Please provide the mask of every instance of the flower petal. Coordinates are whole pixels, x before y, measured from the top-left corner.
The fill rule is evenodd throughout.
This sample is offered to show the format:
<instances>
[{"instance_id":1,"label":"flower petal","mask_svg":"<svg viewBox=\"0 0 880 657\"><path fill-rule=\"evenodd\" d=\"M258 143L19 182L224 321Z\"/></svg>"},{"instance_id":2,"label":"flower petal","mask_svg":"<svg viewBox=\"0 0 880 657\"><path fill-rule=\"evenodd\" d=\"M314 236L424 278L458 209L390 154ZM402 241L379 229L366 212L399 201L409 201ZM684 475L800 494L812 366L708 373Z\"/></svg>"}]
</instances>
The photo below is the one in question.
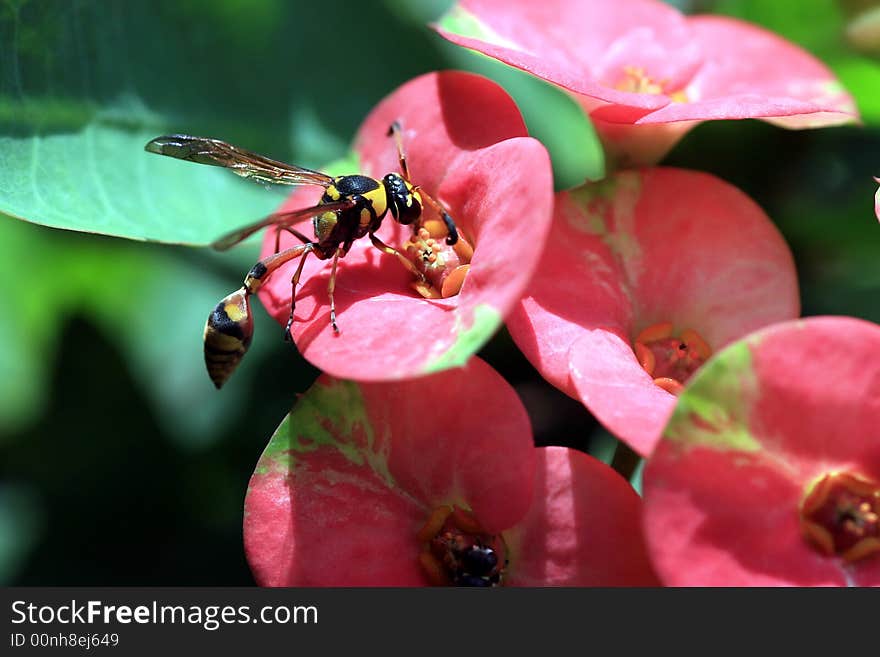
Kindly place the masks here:
<instances>
[{"instance_id":1,"label":"flower petal","mask_svg":"<svg viewBox=\"0 0 880 657\"><path fill-rule=\"evenodd\" d=\"M454 43L480 52L572 91L592 120L606 150L607 157L621 167L655 163L663 157L686 132L703 120L761 118L787 128L821 127L858 120L856 105L827 67L804 50L757 26L725 17L705 16L687 17L659 0L549 0L541 2L490 0L461 0L441 21L437 32Z\"/></svg>"},{"instance_id":2,"label":"flower petal","mask_svg":"<svg viewBox=\"0 0 880 657\"><path fill-rule=\"evenodd\" d=\"M583 453L563 447L537 448L536 476L533 503L526 517L512 530L504 533L512 557L508 584L515 586L654 586L659 583L649 563L640 525L641 499L624 479L607 465Z\"/></svg>"},{"instance_id":3,"label":"flower petal","mask_svg":"<svg viewBox=\"0 0 880 657\"><path fill-rule=\"evenodd\" d=\"M687 22L704 55L703 64L686 88L688 102L671 104L639 120L641 124L688 120L766 118L783 127L816 127L851 122L859 116L854 101L827 67L807 52L773 33L748 23L731 18L714 16L694 16Z\"/></svg>"},{"instance_id":4,"label":"flower petal","mask_svg":"<svg viewBox=\"0 0 880 657\"><path fill-rule=\"evenodd\" d=\"M387 135L389 122L401 122L412 180L448 208L461 232L476 247L462 292L448 299L424 300L409 287L413 278L395 258L381 253L362 237L339 263L335 296L340 334L335 334L330 325L327 288L330 272L326 262L314 260L304 266L292 334L303 356L324 371L341 378L376 381L412 377L463 364L492 335L521 294L535 268L550 225L552 202L552 175L547 151L536 140L516 136L526 131L513 102L494 82L462 72L425 75L405 85L375 109L357 136L364 172L376 176L398 169L396 149ZM261 290L260 297L270 314L283 324L287 322L291 295L289 280L296 262L279 270ZM400 247L411 230L387 218L377 235L389 245ZM302 207L317 200L301 191L285 203L285 208ZM264 241L263 256L274 252L275 235L271 230ZM280 240L283 249L297 242L285 233ZM523 239L523 226L528 226L529 239Z\"/></svg>"},{"instance_id":5,"label":"flower petal","mask_svg":"<svg viewBox=\"0 0 880 657\"><path fill-rule=\"evenodd\" d=\"M528 133L521 115L513 100L500 86L481 76L462 72L450 71L423 75L404 84L378 104L370 113L358 131L355 140L355 150L359 155L364 173L376 177L398 171L397 152L387 133L392 121L400 122L408 166L414 183L430 191L438 189L445 178L474 152L514 137L527 137Z\"/></svg>"},{"instance_id":6,"label":"flower petal","mask_svg":"<svg viewBox=\"0 0 880 657\"><path fill-rule=\"evenodd\" d=\"M880 189L879 187L875 195L875 214L880 221ZM874 177L875 182L880 183L880 178Z\"/></svg>"},{"instance_id":7,"label":"flower petal","mask_svg":"<svg viewBox=\"0 0 880 657\"><path fill-rule=\"evenodd\" d=\"M246 555L257 584L263 586L422 586L425 582L417 561L419 549L413 536L426 515L425 509L401 492L387 486L369 468L359 467L337 450L320 449L302 459L290 457L290 464L268 464L265 454L252 478L245 501L244 542ZM292 429L287 418L273 437L271 445L288 445Z\"/></svg>"},{"instance_id":8,"label":"flower petal","mask_svg":"<svg viewBox=\"0 0 880 657\"><path fill-rule=\"evenodd\" d=\"M695 329L716 350L729 342L771 322L797 317L800 308L794 263L787 245L761 209L738 189L708 174L670 168L621 172L607 182L558 195L549 246L519 308L509 317L508 328L520 348L546 379L568 394L580 398L605 426L641 453L648 454L668 415L673 399L667 392L658 393L650 377L639 366L629 346L643 328L670 320L678 330Z\"/></svg>"},{"instance_id":9,"label":"flower petal","mask_svg":"<svg viewBox=\"0 0 880 657\"><path fill-rule=\"evenodd\" d=\"M584 334L573 346L569 355L570 377L577 395L585 405L609 431L623 440L640 454L645 455L650 453L675 405L675 396L653 384L653 378L639 365L630 342L609 330L595 329Z\"/></svg>"},{"instance_id":10,"label":"flower petal","mask_svg":"<svg viewBox=\"0 0 880 657\"><path fill-rule=\"evenodd\" d=\"M465 368L407 382L356 384L324 375L300 399L270 441L254 472L245 502L244 538L247 557L259 585L426 585L418 561L421 546L415 535L436 505L457 503L471 509L489 532L510 527L524 515L531 501L535 458L528 418L515 392L494 370L476 358Z\"/></svg>"},{"instance_id":11,"label":"flower petal","mask_svg":"<svg viewBox=\"0 0 880 657\"><path fill-rule=\"evenodd\" d=\"M880 585L880 556L848 565L821 554L802 537L797 512L808 483L831 470L853 471L880 481L880 447L876 432L880 422L880 326L849 318L814 318L774 325L731 346L707 364L686 388L645 470L645 523L652 559L666 585Z\"/></svg>"},{"instance_id":12,"label":"flower petal","mask_svg":"<svg viewBox=\"0 0 880 657\"><path fill-rule=\"evenodd\" d=\"M464 368L451 370L417 380L360 385L374 427L381 427L392 442L388 457L388 467L397 487L429 507L451 502L472 510L486 532L495 532L510 527L524 515L530 503L535 458L529 418L513 388L493 369L478 358L472 358Z\"/></svg>"},{"instance_id":13,"label":"flower petal","mask_svg":"<svg viewBox=\"0 0 880 657\"><path fill-rule=\"evenodd\" d=\"M618 89L627 67L644 69L653 79L666 81L674 88L680 88L690 79L699 63L698 50L689 40L685 18L672 7L653 0L626 0L612 3L604 0L550 0L542 2L491 0L462 0L444 17L436 29L445 38L459 45L470 48L561 86L583 96L631 109L620 113L634 120L648 111L667 105L671 100L664 94L638 93Z\"/></svg>"}]
</instances>

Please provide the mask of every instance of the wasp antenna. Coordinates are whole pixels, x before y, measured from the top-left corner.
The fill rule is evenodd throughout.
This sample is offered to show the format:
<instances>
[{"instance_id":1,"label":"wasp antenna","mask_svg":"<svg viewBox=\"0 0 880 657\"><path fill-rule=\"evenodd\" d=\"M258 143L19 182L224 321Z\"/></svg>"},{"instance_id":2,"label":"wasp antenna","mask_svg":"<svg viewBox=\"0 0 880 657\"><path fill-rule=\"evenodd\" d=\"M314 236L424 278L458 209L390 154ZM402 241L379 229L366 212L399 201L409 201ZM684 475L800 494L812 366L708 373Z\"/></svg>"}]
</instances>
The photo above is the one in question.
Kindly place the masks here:
<instances>
[{"instance_id":1,"label":"wasp antenna","mask_svg":"<svg viewBox=\"0 0 880 657\"><path fill-rule=\"evenodd\" d=\"M455 224L451 216L444 210L441 215L448 232L448 235L445 241L447 245L455 245L458 241L458 232Z\"/></svg>"}]
</instances>

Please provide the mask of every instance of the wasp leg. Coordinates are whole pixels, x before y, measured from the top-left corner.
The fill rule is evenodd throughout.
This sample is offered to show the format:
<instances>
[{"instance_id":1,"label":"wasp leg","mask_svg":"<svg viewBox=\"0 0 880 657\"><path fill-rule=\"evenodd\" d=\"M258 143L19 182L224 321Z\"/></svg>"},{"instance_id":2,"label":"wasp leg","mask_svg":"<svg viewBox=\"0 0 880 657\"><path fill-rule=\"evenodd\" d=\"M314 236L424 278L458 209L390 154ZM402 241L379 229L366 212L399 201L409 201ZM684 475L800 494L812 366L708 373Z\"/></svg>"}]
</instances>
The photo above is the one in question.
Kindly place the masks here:
<instances>
[{"instance_id":1,"label":"wasp leg","mask_svg":"<svg viewBox=\"0 0 880 657\"><path fill-rule=\"evenodd\" d=\"M313 241L302 233L288 226L278 225L276 228L276 233L274 253L280 253L280 243L281 231L283 230L291 234L304 243L309 243Z\"/></svg>"},{"instance_id":2,"label":"wasp leg","mask_svg":"<svg viewBox=\"0 0 880 657\"><path fill-rule=\"evenodd\" d=\"M328 294L330 302L330 320L334 332L339 333L336 318L335 302L334 295L337 270L337 263L341 253L342 253L342 248L340 247L336 249L333 257L331 269L331 273L328 285Z\"/></svg>"},{"instance_id":3,"label":"wasp leg","mask_svg":"<svg viewBox=\"0 0 880 657\"><path fill-rule=\"evenodd\" d=\"M394 248L384 243L374 233L369 233L369 238L374 246L381 251L387 254L396 256L401 263L424 284L428 282L423 273L416 267L414 263L403 254Z\"/></svg>"},{"instance_id":4,"label":"wasp leg","mask_svg":"<svg viewBox=\"0 0 880 657\"><path fill-rule=\"evenodd\" d=\"M302 246L306 248L294 274L291 280L291 300L289 318L285 328L284 337L285 341L292 341L291 331L294 319L296 288L300 279L306 259L307 254L314 252L314 243L310 242Z\"/></svg>"},{"instance_id":5,"label":"wasp leg","mask_svg":"<svg viewBox=\"0 0 880 657\"><path fill-rule=\"evenodd\" d=\"M446 227L448 234L446 238L446 244L451 246L456 244L459 238L457 228L451 216L441 204L428 194L419 186L415 186L413 189L418 192L422 199L426 204L431 206L440 216Z\"/></svg>"},{"instance_id":6,"label":"wasp leg","mask_svg":"<svg viewBox=\"0 0 880 657\"><path fill-rule=\"evenodd\" d=\"M398 153L399 165L403 177L409 180L409 176L405 152L404 150L402 136L402 130L398 121L394 121L389 127L387 135L394 137Z\"/></svg>"},{"instance_id":7,"label":"wasp leg","mask_svg":"<svg viewBox=\"0 0 880 657\"><path fill-rule=\"evenodd\" d=\"M420 195L440 216L446 226L448 234L446 240L447 245L454 245L458 240L458 232L455 224L451 216L442 205L425 192L419 186L415 186L413 191L418 191ZM404 147L403 148L402 131L399 122L395 121L390 125L387 135L394 137L398 152L399 166L403 177L408 181L410 180Z\"/></svg>"}]
</instances>

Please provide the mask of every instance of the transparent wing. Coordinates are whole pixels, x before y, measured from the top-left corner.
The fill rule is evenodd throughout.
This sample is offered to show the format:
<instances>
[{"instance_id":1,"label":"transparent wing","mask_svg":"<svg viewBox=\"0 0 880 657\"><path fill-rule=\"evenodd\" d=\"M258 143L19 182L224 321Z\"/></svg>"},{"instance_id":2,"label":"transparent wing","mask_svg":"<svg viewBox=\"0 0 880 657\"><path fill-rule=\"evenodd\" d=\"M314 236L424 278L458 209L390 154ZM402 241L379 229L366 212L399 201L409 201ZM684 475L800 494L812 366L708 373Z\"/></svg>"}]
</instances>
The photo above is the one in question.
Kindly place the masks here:
<instances>
[{"instance_id":1,"label":"transparent wing","mask_svg":"<svg viewBox=\"0 0 880 657\"><path fill-rule=\"evenodd\" d=\"M343 199L339 201L327 203L292 211L275 213L261 220L243 227L227 234L214 241L211 245L216 250L227 250L261 229L269 226L278 225L283 226L295 223L301 220L329 211L339 211L351 208L356 204L352 199Z\"/></svg>"},{"instance_id":2,"label":"transparent wing","mask_svg":"<svg viewBox=\"0 0 880 657\"><path fill-rule=\"evenodd\" d=\"M332 181L332 177L320 172L276 161L258 154L237 147L220 140L178 134L158 137L145 144L146 151L193 162L227 168L242 177L269 183L291 185L318 185L326 188Z\"/></svg>"}]
</instances>

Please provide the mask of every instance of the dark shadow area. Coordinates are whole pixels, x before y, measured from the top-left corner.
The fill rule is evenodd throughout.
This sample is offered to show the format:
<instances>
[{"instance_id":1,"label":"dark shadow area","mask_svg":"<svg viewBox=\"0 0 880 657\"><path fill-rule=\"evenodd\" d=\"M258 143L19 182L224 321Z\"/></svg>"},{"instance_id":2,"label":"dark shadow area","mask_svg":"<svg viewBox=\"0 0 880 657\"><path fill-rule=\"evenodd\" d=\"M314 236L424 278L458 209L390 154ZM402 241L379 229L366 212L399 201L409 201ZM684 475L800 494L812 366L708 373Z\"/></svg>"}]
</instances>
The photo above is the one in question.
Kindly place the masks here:
<instances>
[{"instance_id":1,"label":"dark shadow area","mask_svg":"<svg viewBox=\"0 0 880 657\"><path fill-rule=\"evenodd\" d=\"M513 386L528 412L537 446L559 445L586 451L590 450L590 440L599 424L589 411L578 401L569 397L543 379L516 346L506 328L502 328L496 336L477 354L485 360Z\"/></svg>"},{"instance_id":2,"label":"dark shadow area","mask_svg":"<svg viewBox=\"0 0 880 657\"><path fill-rule=\"evenodd\" d=\"M255 388L240 426L219 426L225 435L215 446L202 451L182 451L158 427L119 353L93 326L75 317L62 332L63 349L56 364L49 407L37 425L24 433L7 438L0 449L0 481L32 491L42 511L43 525L40 537L12 585L249 585L253 583L241 546L241 511L247 483L266 441L290 406L292 394L271 391L291 390L290 384L307 386L306 381L289 382L293 370L304 379L315 371L309 367L291 368L290 359L268 358L263 364L264 382L275 383Z\"/></svg>"}]
</instances>

